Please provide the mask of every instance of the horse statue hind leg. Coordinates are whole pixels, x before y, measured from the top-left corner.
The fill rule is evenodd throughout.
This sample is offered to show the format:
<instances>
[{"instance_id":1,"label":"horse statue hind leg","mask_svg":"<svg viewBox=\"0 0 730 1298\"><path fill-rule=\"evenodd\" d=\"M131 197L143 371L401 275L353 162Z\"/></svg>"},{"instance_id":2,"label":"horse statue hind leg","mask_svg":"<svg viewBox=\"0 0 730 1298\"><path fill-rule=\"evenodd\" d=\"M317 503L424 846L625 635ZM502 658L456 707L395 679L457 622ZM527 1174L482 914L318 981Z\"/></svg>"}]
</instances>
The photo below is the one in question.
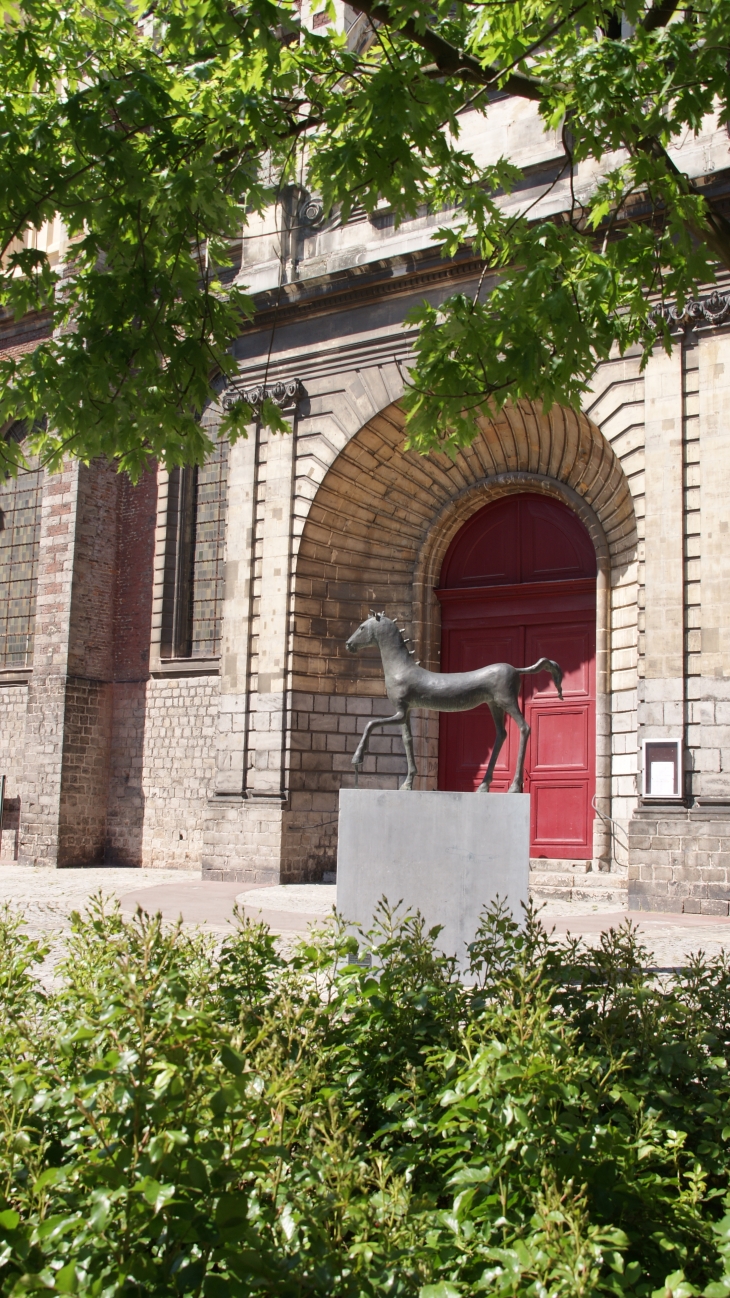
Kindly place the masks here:
<instances>
[{"instance_id":1,"label":"horse statue hind leg","mask_svg":"<svg viewBox=\"0 0 730 1298\"><path fill-rule=\"evenodd\" d=\"M417 773L417 768L414 755L413 740L410 722L410 715L407 711L405 719L401 727L403 742L406 754L408 771L406 779L401 787L402 791L409 791L413 789L413 783Z\"/></svg>"},{"instance_id":2,"label":"horse statue hind leg","mask_svg":"<svg viewBox=\"0 0 730 1298\"><path fill-rule=\"evenodd\" d=\"M493 703L488 704L495 726L496 735L489 762L483 779L477 788L476 792L489 792L495 767L506 736L505 713L514 719L520 731L520 742L514 778L508 790L509 793L521 793L523 789L524 767L526 748L530 733L530 728L523 715L516 700L505 700L503 706Z\"/></svg>"},{"instance_id":3,"label":"horse statue hind leg","mask_svg":"<svg viewBox=\"0 0 730 1298\"><path fill-rule=\"evenodd\" d=\"M506 736L506 728L504 722L505 710L494 703L488 703L495 727L495 740L489 762L483 779L477 788L476 792L489 792L495 766Z\"/></svg>"},{"instance_id":4,"label":"horse statue hind leg","mask_svg":"<svg viewBox=\"0 0 730 1298\"><path fill-rule=\"evenodd\" d=\"M529 667L514 669L514 677L500 689L500 696L488 704L494 721L496 733L495 741L485 776L477 791L488 792L492 781L494 769L506 735L504 720L505 712L515 721L520 732L519 747L514 777L507 792L520 794L523 790L525 756L530 733L530 728L519 706L518 697L522 676L536 674L545 670L549 671L559 696L562 700L562 670L557 662L543 657Z\"/></svg>"},{"instance_id":5,"label":"horse statue hind leg","mask_svg":"<svg viewBox=\"0 0 730 1298\"><path fill-rule=\"evenodd\" d=\"M516 700L509 704L506 709L509 715L515 720L520 732L519 748L514 777L507 793L523 793L524 765L527 745L530 734L530 728Z\"/></svg>"}]
</instances>

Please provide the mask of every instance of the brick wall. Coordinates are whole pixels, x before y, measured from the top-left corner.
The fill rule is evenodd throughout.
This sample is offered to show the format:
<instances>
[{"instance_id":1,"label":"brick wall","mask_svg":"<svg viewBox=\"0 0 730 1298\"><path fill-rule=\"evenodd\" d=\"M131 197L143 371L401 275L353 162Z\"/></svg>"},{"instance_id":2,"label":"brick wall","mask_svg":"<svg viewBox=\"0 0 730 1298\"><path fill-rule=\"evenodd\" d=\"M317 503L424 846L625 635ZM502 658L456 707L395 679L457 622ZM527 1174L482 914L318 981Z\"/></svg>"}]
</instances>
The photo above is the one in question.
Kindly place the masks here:
<instances>
[{"instance_id":1,"label":"brick wall","mask_svg":"<svg viewBox=\"0 0 730 1298\"><path fill-rule=\"evenodd\" d=\"M23 749L22 813L20 835L20 861L29 865L56 865L59 851L59 815L66 693L66 675L50 672L44 674L34 673L29 689Z\"/></svg>"},{"instance_id":2,"label":"brick wall","mask_svg":"<svg viewBox=\"0 0 730 1298\"><path fill-rule=\"evenodd\" d=\"M118 487L116 539L116 578L114 594L113 663L113 677L116 682L140 681L146 679L150 664L150 647L154 578L155 533L157 511L157 471L151 468L134 486L126 476L120 477Z\"/></svg>"},{"instance_id":3,"label":"brick wall","mask_svg":"<svg viewBox=\"0 0 730 1298\"><path fill-rule=\"evenodd\" d=\"M88 468L80 467L74 542L74 571L70 612L59 823L58 866L84 865L104 859L107 803L112 733L112 677L114 657L114 599L116 579L116 525L119 478L111 466L96 462Z\"/></svg>"},{"instance_id":4,"label":"brick wall","mask_svg":"<svg viewBox=\"0 0 730 1298\"><path fill-rule=\"evenodd\" d=\"M46 480L43 496L36 625L36 642L25 729L25 796L23 805L22 858L28 861L80 866L107 858L139 863L141 838L139 797L129 793L136 779L137 796L144 732L144 682L148 675L156 484L154 472L145 476L136 488L101 461L89 467L73 465Z\"/></svg>"},{"instance_id":5,"label":"brick wall","mask_svg":"<svg viewBox=\"0 0 730 1298\"><path fill-rule=\"evenodd\" d=\"M24 789L20 839L20 860L29 864L55 864L58 851L58 824L65 713L65 695L79 467L67 465L60 473L45 476L42 497L35 626L33 674L29 687L25 734L22 753L24 766L23 785Z\"/></svg>"},{"instance_id":6,"label":"brick wall","mask_svg":"<svg viewBox=\"0 0 730 1298\"><path fill-rule=\"evenodd\" d=\"M117 509L120 480L113 467L101 462L95 462L89 467L81 466L79 472L73 560L73 576L68 641L67 674L72 677L103 682L111 682L114 662L114 620L117 555Z\"/></svg>"},{"instance_id":7,"label":"brick wall","mask_svg":"<svg viewBox=\"0 0 730 1298\"><path fill-rule=\"evenodd\" d=\"M137 867L142 864L146 800L143 774L154 577L155 532L157 517L157 472L153 469L143 475L135 486L123 476L118 484L113 640L112 731L105 831L105 861Z\"/></svg>"}]
</instances>

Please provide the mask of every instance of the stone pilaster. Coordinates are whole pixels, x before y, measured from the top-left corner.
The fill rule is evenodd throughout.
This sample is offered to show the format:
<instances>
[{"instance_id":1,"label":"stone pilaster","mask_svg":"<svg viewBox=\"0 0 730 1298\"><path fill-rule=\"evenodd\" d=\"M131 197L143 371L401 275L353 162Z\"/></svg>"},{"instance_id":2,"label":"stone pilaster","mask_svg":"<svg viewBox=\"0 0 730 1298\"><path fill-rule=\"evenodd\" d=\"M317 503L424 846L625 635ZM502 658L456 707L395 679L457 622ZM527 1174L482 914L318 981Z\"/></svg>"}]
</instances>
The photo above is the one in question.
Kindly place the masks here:
<instances>
[{"instance_id":1,"label":"stone pilaster","mask_svg":"<svg viewBox=\"0 0 730 1298\"><path fill-rule=\"evenodd\" d=\"M257 476L257 435L252 428L247 439L238 441L230 450L225 575L221 653L221 694L216 749L216 774L215 793L219 796L242 796L245 784L246 737L248 717L251 657L252 585L254 577L256 488Z\"/></svg>"},{"instance_id":2,"label":"stone pilaster","mask_svg":"<svg viewBox=\"0 0 730 1298\"><path fill-rule=\"evenodd\" d=\"M265 509L262 530L262 553L257 676L257 691L250 704L254 726L251 734L252 764L247 788L251 796L283 799L286 795L285 757L287 716L287 692L293 502L293 487L295 452L295 433L290 436L275 435L269 436L266 479Z\"/></svg>"},{"instance_id":3,"label":"stone pilaster","mask_svg":"<svg viewBox=\"0 0 730 1298\"><path fill-rule=\"evenodd\" d=\"M709 798L727 802L730 812L730 598L730 490L730 332L700 337L699 351L701 523L701 697L698 706L701 744L700 753L699 793L702 801Z\"/></svg>"},{"instance_id":4,"label":"stone pilaster","mask_svg":"<svg viewBox=\"0 0 730 1298\"><path fill-rule=\"evenodd\" d=\"M683 726L684 666L683 578L684 574L683 528L683 467L682 444L683 418L682 378L682 349L677 346L669 357L664 351L654 353L647 366L645 376L645 589L646 596L644 672L645 681L644 702L638 715L643 737L662 737L680 734Z\"/></svg>"},{"instance_id":5,"label":"stone pilaster","mask_svg":"<svg viewBox=\"0 0 730 1298\"><path fill-rule=\"evenodd\" d=\"M686 732L684 650L684 554L683 359L681 344L669 355L657 349L645 371L645 551L644 560L645 624L643 676L638 683L638 740L637 767L641 760L641 740L652 738L684 738ZM686 809L670 803L663 813L659 807L637 807L629 826L629 900L633 909L682 910L683 893L676 885L672 835L686 827Z\"/></svg>"},{"instance_id":6,"label":"stone pilaster","mask_svg":"<svg viewBox=\"0 0 730 1298\"><path fill-rule=\"evenodd\" d=\"M239 879L243 882L279 882L282 875L287 790L286 781L293 486L295 436L251 436L231 449L226 564L226 581L221 654L221 703L217 737L215 791L208 804L203 861L203 877L214 879ZM262 498L258 506L260 459L265 459ZM256 582L257 544L260 552L260 574Z\"/></svg>"}]
</instances>

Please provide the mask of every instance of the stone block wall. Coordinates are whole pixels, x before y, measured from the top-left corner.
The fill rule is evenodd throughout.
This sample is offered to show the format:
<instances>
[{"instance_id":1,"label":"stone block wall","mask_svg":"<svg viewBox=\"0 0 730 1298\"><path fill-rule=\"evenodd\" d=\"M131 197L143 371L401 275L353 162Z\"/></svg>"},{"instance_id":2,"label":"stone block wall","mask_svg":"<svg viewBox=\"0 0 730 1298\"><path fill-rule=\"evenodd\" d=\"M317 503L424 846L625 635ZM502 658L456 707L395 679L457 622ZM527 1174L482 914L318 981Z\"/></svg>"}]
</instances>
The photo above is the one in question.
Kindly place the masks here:
<instances>
[{"instance_id":1,"label":"stone block wall","mask_svg":"<svg viewBox=\"0 0 730 1298\"><path fill-rule=\"evenodd\" d=\"M106 805L108 792L112 729L112 687L110 682L68 677L65 684L65 704L57 854L56 863L58 867L82 866L101 862L104 857L106 830Z\"/></svg>"},{"instance_id":2,"label":"stone block wall","mask_svg":"<svg viewBox=\"0 0 730 1298\"><path fill-rule=\"evenodd\" d=\"M630 826L631 863L629 867L629 905L631 910L726 916L730 913L730 818L722 806L696 804L691 807L643 807L635 814Z\"/></svg>"},{"instance_id":3,"label":"stone block wall","mask_svg":"<svg viewBox=\"0 0 730 1298\"><path fill-rule=\"evenodd\" d=\"M630 826L629 900L631 908L725 915L730 907L730 665L727 647L727 578L730 567L730 515L726 485L730 462L730 333L702 330L679 337L672 357L652 358L647 369L648 380L657 369L656 402L662 419L657 430L657 452L665 477L671 473L671 490L658 473L647 474L647 493L654 493L653 520L648 524L643 558L645 630L640 642L637 751L643 739L680 738L684 754L682 802L660 806L641 800Z\"/></svg>"},{"instance_id":4,"label":"stone block wall","mask_svg":"<svg viewBox=\"0 0 730 1298\"><path fill-rule=\"evenodd\" d=\"M351 694L307 694L297 691L292 698L290 769L290 812L283 820L282 873L290 881L321 878L322 874L336 870L338 797L340 788L356 787L356 779L352 759L365 726L373 717L392 715L392 706L383 694L363 696L354 680ZM398 788L408 771L399 726L392 726L371 734L367 756L357 782L363 788ZM414 732L418 726L414 714Z\"/></svg>"},{"instance_id":5,"label":"stone block wall","mask_svg":"<svg viewBox=\"0 0 730 1298\"><path fill-rule=\"evenodd\" d=\"M147 716L147 681L115 681L112 686L112 738L108 787L106 791L105 860L115 865L141 866L143 862L143 845L146 810L146 795L144 761L145 732Z\"/></svg>"},{"instance_id":6,"label":"stone block wall","mask_svg":"<svg viewBox=\"0 0 730 1298\"><path fill-rule=\"evenodd\" d=\"M219 679L212 676L153 678L147 684L145 699L145 726L141 782L144 816L140 862L143 866L185 869L199 868L203 854L208 797L213 787L215 771L215 740L218 709Z\"/></svg>"},{"instance_id":7,"label":"stone block wall","mask_svg":"<svg viewBox=\"0 0 730 1298\"><path fill-rule=\"evenodd\" d=\"M214 880L232 880L247 884L277 884L284 881L301 881L302 875L293 880L282 872L282 835L286 815L280 801L270 799L244 800L240 797L219 796L208 803L202 866L203 878Z\"/></svg>"},{"instance_id":8,"label":"stone block wall","mask_svg":"<svg viewBox=\"0 0 730 1298\"><path fill-rule=\"evenodd\" d=\"M28 692L26 684L0 684L0 777L5 776L5 807L0 832L0 863L11 863L17 859L19 847L19 827L22 781L22 760Z\"/></svg>"}]
</instances>

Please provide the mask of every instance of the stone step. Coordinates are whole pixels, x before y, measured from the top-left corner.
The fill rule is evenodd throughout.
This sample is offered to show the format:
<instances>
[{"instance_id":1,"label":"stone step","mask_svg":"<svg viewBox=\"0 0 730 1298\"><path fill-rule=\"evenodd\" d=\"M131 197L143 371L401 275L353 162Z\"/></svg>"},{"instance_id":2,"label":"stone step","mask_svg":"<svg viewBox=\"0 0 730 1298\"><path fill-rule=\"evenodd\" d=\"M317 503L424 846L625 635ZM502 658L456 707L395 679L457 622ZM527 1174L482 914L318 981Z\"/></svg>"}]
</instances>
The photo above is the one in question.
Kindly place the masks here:
<instances>
[{"instance_id":1,"label":"stone step","mask_svg":"<svg viewBox=\"0 0 730 1298\"><path fill-rule=\"evenodd\" d=\"M618 908L627 908L628 892L627 888L606 886L601 889L585 890L575 887L572 892L571 901L578 903L582 902L589 904L597 901L615 903Z\"/></svg>"},{"instance_id":2,"label":"stone step","mask_svg":"<svg viewBox=\"0 0 730 1298\"><path fill-rule=\"evenodd\" d=\"M570 870L559 873L553 870L541 870L531 870L529 878L530 895L537 901L558 900L589 903L599 901L604 903L609 902L618 906L626 906L628 884L627 875L622 872L574 872Z\"/></svg>"},{"instance_id":3,"label":"stone step","mask_svg":"<svg viewBox=\"0 0 730 1298\"><path fill-rule=\"evenodd\" d=\"M529 890L531 900L538 902L552 900L558 900L571 901L573 898L573 892L572 887L551 886L539 887L535 887L531 884Z\"/></svg>"},{"instance_id":4,"label":"stone step","mask_svg":"<svg viewBox=\"0 0 730 1298\"><path fill-rule=\"evenodd\" d=\"M574 874L584 874L591 871L591 862L586 860L576 861L561 859L541 858L531 858L530 865L531 872L565 874L568 870Z\"/></svg>"},{"instance_id":5,"label":"stone step","mask_svg":"<svg viewBox=\"0 0 730 1298\"><path fill-rule=\"evenodd\" d=\"M565 889L573 889L576 884L576 880L573 875L566 872L561 874L536 872L531 871L529 877L529 885L531 892L536 888L552 890L556 888Z\"/></svg>"}]
</instances>

